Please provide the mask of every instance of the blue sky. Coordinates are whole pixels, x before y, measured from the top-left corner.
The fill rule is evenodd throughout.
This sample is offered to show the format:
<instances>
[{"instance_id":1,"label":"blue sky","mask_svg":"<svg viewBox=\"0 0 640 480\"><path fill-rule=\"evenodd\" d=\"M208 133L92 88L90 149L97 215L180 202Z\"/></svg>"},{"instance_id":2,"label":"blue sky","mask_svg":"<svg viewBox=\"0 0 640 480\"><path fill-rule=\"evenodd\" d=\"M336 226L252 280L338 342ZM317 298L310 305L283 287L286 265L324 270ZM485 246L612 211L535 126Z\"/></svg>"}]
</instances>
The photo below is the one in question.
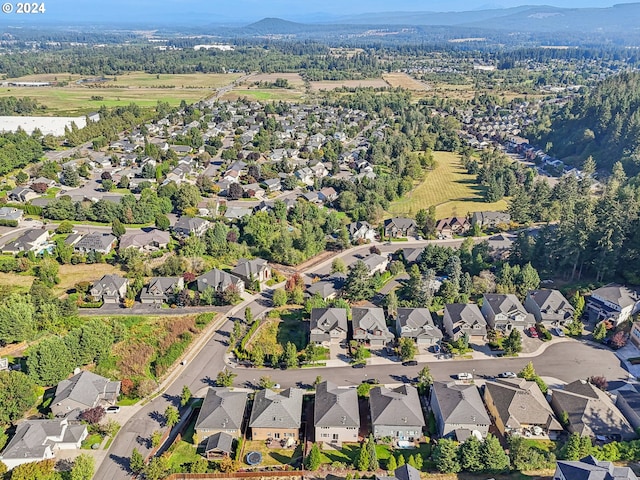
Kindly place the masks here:
<instances>
[{"instance_id":1,"label":"blue sky","mask_svg":"<svg viewBox=\"0 0 640 480\"><path fill-rule=\"evenodd\" d=\"M611 1L601 0L421 0L233 0L45 0L47 11L43 16L50 20L91 21L107 20L156 21L197 21L197 23L214 23L230 21L251 21L269 16L294 19L312 18L319 13L335 16L363 13L395 11L462 11L482 8L511 7L525 4L529 5L536 4L552 5L560 7L606 7L616 3L631 3L624 0Z\"/></svg>"}]
</instances>

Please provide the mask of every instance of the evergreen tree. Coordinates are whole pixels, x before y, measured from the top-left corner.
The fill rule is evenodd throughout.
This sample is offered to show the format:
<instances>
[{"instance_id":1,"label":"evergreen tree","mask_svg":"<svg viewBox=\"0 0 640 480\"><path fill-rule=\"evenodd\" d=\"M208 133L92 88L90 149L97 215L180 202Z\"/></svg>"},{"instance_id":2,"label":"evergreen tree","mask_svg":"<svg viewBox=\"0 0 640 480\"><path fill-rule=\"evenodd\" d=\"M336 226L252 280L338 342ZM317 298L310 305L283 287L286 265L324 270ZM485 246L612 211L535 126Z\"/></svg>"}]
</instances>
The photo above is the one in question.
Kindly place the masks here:
<instances>
[{"instance_id":1,"label":"evergreen tree","mask_svg":"<svg viewBox=\"0 0 640 480\"><path fill-rule=\"evenodd\" d=\"M287 368L294 368L298 366L298 352L296 346L291 342L287 342L285 349L284 356L284 362Z\"/></svg>"},{"instance_id":2,"label":"evergreen tree","mask_svg":"<svg viewBox=\"0 0 640 480\"><path fill-rule=\"evenodd\" d=\"M165 421L166 425L171 428L180 422L180 416L178 411L175 407L170 405L166 408L164 413Z\"/></svg>"},{"instance_id":3,"label":"evergreen tree","mask_svg":"<svg viewBox=\"0 0 640 480\"><path fill-rule=\"evenodd\" d=\"M406 462L404 455L401 452L399 455L398 453L397 466L398 467L405 466Z\"/></svg>"},{"instance_id":4,"label":"evergreen tree","mask_svg":"<svg viewBox=\"0 0 640 480\"><path fill-rule=\"evenodd\" d=\"M369 466L368 471L376 471L379 467L379 463L377 458L377 454L375 446L375 442L372 434L371 433L366 444L368 452L369 462Z\"/></svg>"},{"instance_id":5,"label":"evergreen tree","mask_svg":"<svg viewBox=\"0 0 640 480\"><path fill-rule=\"evenodd\" d=\"M600 322L596 327L593 332L593 339L597 341L603 341L607 334L607 331L606 326L604 322Z\"/></svg>"},{"instance_id":6,"label":"evergreen tree","mask_svg":"<svg viewBox=\"0 0 640 480\"><path fill-rule=\"evenodd\" d=\"M363 472L368 470L370 464L370 460L368 450L365 442L361 446L359 454L355 466L358 470Z\"/></svg>"},{"instance_id":7,"label":"evergreen tree","mask_svg":"<svg viewBox=\"0 0 640 480\"><path fill-rule=\"evenodd\" d=\"M191 391L187 385L184 385L182 390L180 403L183 407L187 405L191 399L192 395Z\"/></svg>"},{"instance_id":8,"label":"evergreen tree","mask_svg":"<svg viewBox=\"0 0 640 480\"><path fill-rule=\"evenodd\" d=\"M517 355L522 349L522 338L520 332L515 328L511 330L511 331L508 337L503 340L503 348L506 354L511 355Z\"/></svg>"},{"instance_id":9,"label":"evergreen tree","mask_svg":"<svg viewBox=\"0 0 640 480\"><path fill-rule=\"evenodd\" d=\"M499 440L495 436L488 434L482 445L481 452L481 457L484 462L484 469L486 472L497 473L505 472L509 467L509 458L500 444Z\"/></svg>"},{"instance_id":10,"label":"evergreen tree","mask_svg":"<svg viewBox=\"0 0 640 480\"><path fill-rule=\"evenodd\" d=\"M392 453L387 461L386 470L390 472L394 472L396 468L398 468L396 460L393 454Z\"/></svg>"},{"instance_id":11,"label":"evergreen tree","mask_svg":"<svg viewBox=\"0 0 640 480\"><path fill-rule=\"evenodd\" d=\"M562 450L562 458L566 460L578 460L582 457L581 442L581 438L579 434L575 432L571 433L567 442L564 446Z\"/></svg>"},{"instance_id":12,"label":"evergreen tree","mask_svg":"<svg viewBox=\"0 0 640 480\"><path fill-rule=\"evenodd\" d=\"M132 472L137 474L137 473L141 472L144 467L145 463L144 462L144 458L137 448L134 448L131 455L129 462L129 467Z\"/></svg>"},{"instance_id":13,"label":"evergreen tree","mask_svg":"<svg viewBox=\"0 0 640 480\"><path fill-rule=\"evenodd\" d=\"M482 443L472 434L465 442L460 445L461 469L473 473L482 471L484 467L482 458L481 457Z\"/></svg>"},{"instance_id":14,"label":"evergreen tree","mask_svg":"<svg viewBox=\"0 0 640 480\"><path fill-rule=\"evenodd\" d=\"M115 237L119 238L125 234L126 233L126 229L122 223L119 219L114 219L112 222L112 233Z\"/></svg>"},{"instance_id":15,"label":"evergreen tree","mask_svg":"<svg viewBox=\"0 0 640 480\"><path fill-rule=\"evenodd\" d=\"M39 385L55 385L65 378L73 371L74 365L73 357L63 339L56 337L44 338L40 343L31 348L27 361L27 368L29 376L35 380Z\"/></svg>"},{"instance_id":16,"label":"evergreen tree","mask_svg":"<svg viewBox=\"0 0 640 480\"><path fill-rule=\"evenodd\" d=\"M373 280L366 265L362 260L358 260L355 264L349 267L349 272L345 283L344 292L346 298L354 302L362 300L369 300L375 293L375 288Z\"/></svg>"},{"instance_id":17,"label":"evergreen tree","mask_svg":"<svg viewBox=\"0 0 640 480\"><path fill-rule=\"evenodd\" d=\"M317 443L314 443L307 457L306 462L306 466L307 470L312 471L316 471L320 467L321 463L321 454L320 449Z\"/></svg>"},{"instance_id":18,"label":"evergreen tree","mask_svg":"<svg viewBox=\"0 0 640 480\"><path fill-rule=\"evenodd\" d=\"M82 454L75 458L74 464L71 471L70 480L91 480L94 474L95 462L94 458L90 455L86 454Z\"/></svg>"},{"instance_id":19,"label":"evergreen tree","mask_svg":"<svg viewBox=\"0 0 640 480\"><path fill-rule=\"evenodd\" d=\"M439 439L434 452L435 465L438 471L442 473L457 473L461 471L461 467L459 457L457 444L453 440L447 439Z\"/></svg>"},{"instance_id":20,"label":"evergreen tree","mask_svg":"<svg viewBox=\"0 0 640 480\"><path fill-rule=\"evenodd\" d=\"M418 468L416 466L415 458L414 455L410 455L408 460L406 464L414 468Z\"/></svg>"}]
</instances>

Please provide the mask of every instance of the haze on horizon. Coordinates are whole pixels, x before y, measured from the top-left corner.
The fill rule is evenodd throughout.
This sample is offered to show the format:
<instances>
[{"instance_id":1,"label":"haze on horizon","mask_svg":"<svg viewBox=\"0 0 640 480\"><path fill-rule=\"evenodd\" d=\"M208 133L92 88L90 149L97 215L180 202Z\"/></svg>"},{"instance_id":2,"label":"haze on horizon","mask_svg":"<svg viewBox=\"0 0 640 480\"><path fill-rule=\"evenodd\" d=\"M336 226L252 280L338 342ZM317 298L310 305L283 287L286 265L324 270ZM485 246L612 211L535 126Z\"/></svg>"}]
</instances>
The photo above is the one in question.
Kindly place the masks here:
<instances>
[{"instance_id":1,"label":"haze on horizon","mask_svg":"<svg viewBox=\"0 0 640 480\"><path fill-rule=\"evenodd\" d=\"M148 21L168 23L187 21L191 23L206 24L231 22L248 23L266 17L277 17L297 21L329 20L343 16L385 12L443 12L515 7L523 5L547 5L566 8L589 7L603 8L622 3L634 3L628 0L393 0L310 0L306 1L294 0L112 0L105 2L90 0L50 0L46 2L46 20L58 22L110 22L119 21L126 23ZM29 21L28 19L11 16L11 20ZM7 21L9 16L4 16L3 20Z\"/></svg>"}]
</instances>

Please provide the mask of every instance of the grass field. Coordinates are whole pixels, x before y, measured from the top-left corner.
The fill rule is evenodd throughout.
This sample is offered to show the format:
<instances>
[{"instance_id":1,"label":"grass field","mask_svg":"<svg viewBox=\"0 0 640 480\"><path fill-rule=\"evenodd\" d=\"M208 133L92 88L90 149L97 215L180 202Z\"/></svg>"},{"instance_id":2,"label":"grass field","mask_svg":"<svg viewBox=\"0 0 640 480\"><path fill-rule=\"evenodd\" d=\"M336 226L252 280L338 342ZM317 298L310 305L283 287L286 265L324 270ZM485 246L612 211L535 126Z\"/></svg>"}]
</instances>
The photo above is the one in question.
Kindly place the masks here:
<instances>
[{"instance_id":1,"label":"grass field","mask_svg":"<svg viewBox=\"0 0 640 480\"><path fill-rule=\"evenodd\" d=\"M417 80L405 73L397 72L385 74L384 73L383 78L387 83L393 87L399 87L414 91L424 91L429 90L430 87L421 81Z\"/></svg>"},{"instance_id":2,"label":"grass field","mask_svg":"<svg viewBox=\"0 0 640 480\"><path fill-rule=\"evenodd\" d=\"M373 78L375 79L353 80L329 81L320 81L310 82L311 89L315 91L326 90L333 90L337 88L344 87L351 88L362 87L385 88L390 86L383 78Z\"/></svg>"},{"instance_id":3,"label":"grass field","mask_svg":"<svg viewBox=\"0 0 640 480\"><path fill-rule=\"evenodd\" d=\"M103 275L110 274L118 274L122 275L123 272L118 268L106 263L99 263L95 264L61 265L58 276L61 282L53 288L54 293L60 295L71 289L79 282L87 281L92 282L100 279Z\"/></svg>"},{"instance_id":4,"label":"grass field","mask_svg":"<svg viewBox=\"0 0 640 480\"><path fill-rule=\"evenodd\" d=\"M14 87L0 88L0 96L31 97L47 107L46 115L81 115L98 109L102 105L109 107L129 105L132 101L143 107L154 107L158 101L165 101L172 105L179 105L182 99L190 103L203 99L213 93L215 89L229 84L239 78L241 74L148 74L141 71L117 76L117 80L93 85L79 85L75 83L82 76L66 74L53 74L31 75L10 80L19 81L70 81L67 86L40 87L36 88L24 87ZM102 100L92 100L91 96L101 96Z\"/></svg>"},{"instance_id":5,"label":"grass field","mask_svg":"<svg viewBox=\"0 0 640 480\"><path fill-rule=\"evenodd\" d=\"M244 97L251 99L262 101L277 101L281 100L284 101L299 100L303 97L303 93L299 91L291 89L235 89L221 96L223 100L235 100Z\"/></svg>"},{"instance_id":6,"label":"grass field","mask_svg":"<svg viewBox=\"0 0 640 480\"><path fill-rule=\"evenodd\" d=\"M436 207L436 218L443 218L455 215L465 215L470 212L486 210L504 210L507 206L507 202L503 200L493 203L483 202L484 188L476 185L474 176L467 174L458 155L447 152L433 152L437 163L436 168L428 173L424 181L416 186L411 192L391 204L388 211L393 215L405 215L413 217L420 208L427 208L432 205Z\"/></svg>"},{"instance_id":7,"label":"grass field","mask_svg":"<svg viewBox=\"0 0 640 480\"><path fill-rule=\"evenodd\" d=\"M297 73L290 73L263 73L252 75L249 77L245 83L262 82L275 82L279 78L286 79L290 85L299 88L304 86L304 79Z\"/></svg>"}]
</instances>

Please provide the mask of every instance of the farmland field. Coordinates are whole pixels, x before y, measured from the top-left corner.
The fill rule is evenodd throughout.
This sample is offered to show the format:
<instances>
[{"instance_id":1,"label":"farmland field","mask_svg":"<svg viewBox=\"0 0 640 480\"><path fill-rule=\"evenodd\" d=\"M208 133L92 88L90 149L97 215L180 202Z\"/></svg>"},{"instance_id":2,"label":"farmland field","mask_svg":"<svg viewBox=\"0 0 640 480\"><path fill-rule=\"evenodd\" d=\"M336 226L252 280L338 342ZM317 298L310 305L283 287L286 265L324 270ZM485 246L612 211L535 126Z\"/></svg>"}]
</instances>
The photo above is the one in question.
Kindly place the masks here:
<instances>
[{"instance_id":1,"label":"farmland field","mask_svg":"<svg viewBox=\"0 0 640 480\"><path fill-rule=\"evenodd\" d=\"M31 75L8 81L71 81L67 86L37 87L0 87L0 96L31 97L47 107L45 115L82 115L99 109L102 104L110 107L127 105L132 102L144 107L154 107L158 101L165 101L174 106L184 100L190 103L200 100L214 93L215 89L230 84L241 76L240 74L168 74L153 75L141 72L135 72L122 75L103 83L80 85L75 82L83 77L78 75L54 74ZM92 101L92 97L101 97Z\"/></svg>"},{"instance_id":2,"label":"farmland field","mask_svg":"<svg viewBox=\"0 0 640 480\"><path fill-rule=\"evenodd\" d=\"M436 207L436 218L443 218L455 215L465 215L471 212L486 210L506 210L507 202L503 200L493 203L487 203L483 201L484 187L477 185L474 176L468 174L461 163L459 155L447 152L433 152L437 163L434 170L427 173L425 180L419 184L410 192L399 200L392 202L388 210L391 215L405 215L413 217L419 209L426 208L432 205Z\"/></svg>"},{"instance_id":3,"label":"farmland field","mask_svg":"<svg viewBox=\"0 0 640 480\"><path fill-rule=\"evenodd\" d=\"M304 87L304 79L297 73L261 73L259 74L254 74L247 78L245 83L262 82L275 82L279 78L286 79L289 83L291 85L295 87Z\"/></svg>"},{"instance_id":4,"label":"farmland field","mask_svg":"<svg viewBox=\"0 0 640 480\"><path fill-rule=\"evenodd\" d=\"M342 87L353 88L361 87L384 88L389 87L389 85L383 78L373 78L375 79L353 80L325 81L318 81L310 82L312 90L316 91L325 90L331 90Z\"/></svg>"},{"instance_id":5,"label":"farmland field","mask_svg":"<svg viewBox=\"0 0 640 480\"><path fill-rule=\"evenodd\" d=\"M431 88L425 83L415 79L406 73L401 73L395 72L393 73L384 74L383 78L387 83L393 87L399 87L414 91L425 91Z\"/></svg>"},{"instance_id":6,"label":"farmland field","mask_svg":"<svg viewBox=\"0 0 640 480\"><path fill-rule=\"evenodd\" d=\"M288 89L277 89L235 89L221 96L223 100L235 100L244 97L255 100L262 101L288 101L299 100L304 96L300 91Z\"/></svg>"}]
</instances>

